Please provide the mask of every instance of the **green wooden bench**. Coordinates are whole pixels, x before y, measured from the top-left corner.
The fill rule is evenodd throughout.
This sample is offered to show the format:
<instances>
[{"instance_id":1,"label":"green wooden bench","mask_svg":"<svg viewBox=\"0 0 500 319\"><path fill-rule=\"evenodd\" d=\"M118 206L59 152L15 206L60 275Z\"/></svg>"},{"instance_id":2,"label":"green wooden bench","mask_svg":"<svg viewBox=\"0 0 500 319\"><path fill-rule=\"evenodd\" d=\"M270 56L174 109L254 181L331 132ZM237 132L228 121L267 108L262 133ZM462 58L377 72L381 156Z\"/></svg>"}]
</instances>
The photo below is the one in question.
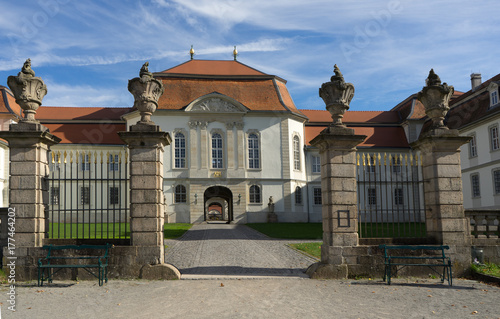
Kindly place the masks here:
<instances>
[{"instance_id":1,"label":"green wooden bench","mask_svg":"<svg viewBox=\"0 0 500 319\"><path fill-rule=\"evenodd\" d=\"M379 248L384 250L384 262L385 268L383 280L387 282L390 286L391 282L391 272L392 266L395 266L396 272L400 269L411 266L425 266L429 268L440 276L442 283L446 278L450 286L452 285L452 266L451 259L445 256L445 250L449 250L449 246L439 245L434 246L420 245L379 245ZM439 255L425 255L420 256L412 255L407 253L408 250L415 251L415 250L430 251L441 251ZM443 266L443 273L439 272L436 268L439 268ZM429 260L432 262L426 263L425 261Z\"/></svg>"},{"instance_id":2,"label":"green wooden bench","mask_svg":"<svg viewBox=\"0 0 500 319\"><path fill-rule=\"evenodd\" d=\"M104 245L65 245L61 246L47 245L43 246L42 248L47 250L47 256L38 260L38 286L43 286L44 281L51 283L55 274L63 269L76 268L84 269L99 280L99 286L108 281L107 275L108 271L107 269L109 262L109 249L114 246L110 244ZM78 251L85 250L91 250L97 253L93 255L75 256L54 256L53 251L72 250Z\"/></svg>"}]
</instances>

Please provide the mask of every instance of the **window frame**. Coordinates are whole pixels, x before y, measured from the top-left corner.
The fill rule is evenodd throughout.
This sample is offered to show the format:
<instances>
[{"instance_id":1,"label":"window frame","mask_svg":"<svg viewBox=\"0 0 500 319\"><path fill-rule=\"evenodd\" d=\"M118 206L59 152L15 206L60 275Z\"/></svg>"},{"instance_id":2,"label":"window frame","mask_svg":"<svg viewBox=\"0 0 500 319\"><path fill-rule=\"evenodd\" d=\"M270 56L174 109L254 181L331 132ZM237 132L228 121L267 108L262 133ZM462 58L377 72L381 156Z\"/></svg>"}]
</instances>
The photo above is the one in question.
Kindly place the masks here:
<instances>
[{"instance_id":1,"label":"window frame","mask_svg":"<svg viewBox=\"0 0 500 319\"><path fill-rule=\"evenodd\" d=\"M313 205L318 206L318 205L322 205L322 192L321 187L313 187Z\"/></svg>"},{"instance_id":2,"label":"window frame","mask_svg":"<svg viewBox=\"0 0 500 319\"><path fill-rule=\"evenodd\" d=\"M480 178L479 173L475 173L470 175L471 185L471 194L472 198L477 198L481 197L480 186Z\"/></svg>"},{"instance_id":3,"label":"window frame","mask_svg":"<svg viewBox=\"0 0 500 319\"><path fill-rule=\"evenodd\" d=\"M495 90L490 91L490 108L494 107L494 106L498 105L499 101L498 89L493 89Z\"/></svg>"},{"instance_id":4,"label":"window frame","mask_svg":"<svg viewBox=\"0 0 500 319\"><path fill-rule=\"evenodd\" d=\"M312 173L315 174L320 174L321 172L321 161L320 156L314 155L312 155Z\"/></svg>"},{"instance_id":5,"label":"window frame","mask_svg":"<svg viewBox=\"0 0 500 319\"><path fill-rule=\"evenodd\" d=\"M185 185L181 184L178 184L174 186L174 204L186 204L187 202L187 188Z\"/></svg>"},{"instance_id":6,"label":"window frame","mask_svg":"<svg viewBox=\"0 0 500 319\"><path fill-rule=\"evenodd\" d=\"M469 142L469 158L474 158L478 156L477 144L476 135L475 133L468 135L472 138L471 139Z\"/></svg>"},{"instance_id":7,"label":"window frame","mask_svg":"<svg viewBox=\"0 0 500 319\"><path fill-rule=\"evenodd\" d=\"M187 138L185 132L181 131L177 131L175 132L174 133L174 137L173 150L174 148L173 157L173 168L176 169L183 169L187 168ZM178 143L183 143L183 145L178 145ZM182 138L181 138L177 136L182 135ZM182 150L183 152L183 157L182 154Z\"/></svg>"},{"instance_id":8,"label":"window frame","mask_svg":"<svg viewBox=\"0 0 500 319\"><path fill-rule=\"evenodd\" d=\"M81 156L81 163L80 167L82 171L90 171L90 161L91 163L90 155L87 153L82 153Z\"/></svg>"},{"instance_id":9,"label":"window frame","mask_svg":"<svg viewBox=\"0 0 500 319\"><path fill-rule=\"evenodd\" d=\"M493 187L494 195L500 195L500 168L497 168L492 171L492 175Z\"/></svg>"},{"instance_id":10,"label":"window frame","mask_svg":"<svg viewBox=\"0 0 500 319\"><path fill-rule=\"evenodd\" d=\"M119 205L120 203L120 187L118 186L109 186L108 195L109 193L109 205Z\"/></svg>"},{"instance_id":11,"label":"window frame","mask_svg":"<svg viewBox=\"0 0 500 319\"><path fill-rule=\"evenodd\" d=\"M302 188L300 186L296 186L295 191L295 204L298 205L303 205L303 199Z\"/></svg>"},{"instance_id":12,"label":"window frame","mask_svg":"<svg viewBox=\"0 0 500 319\"><path fill-rule=\"evenodd\" d=\"M118 171L119 169L119 155L117 154L109 154L109 171Z\"/></svg>"},{"instance_id":13,"label":"window frame","mask_svg":"<svg viewBox=\"0 0 500 319\"><path fill-rule=\"evenodd\" d=\"M373 187L369 187L368 189L367 187L367 194L368 206L376 206L377 204L377 189Z\"/></svg>"},{"instance_id":14,"label":"window frame","mask_svg":"<svg viewBox=\"0 0 500 319\"><path fill-rule=\"evenodd\" d=\"M54 206L55 205L59 205L60 203L60 187L58 186L51 186L50 191L50 204Z\"/></svg>"},{"instance_id":15,"label":"window frame","mask_svg":"<svg viewBox=\"0 0 500 319\"><path fill-rule=\"evenodd\" d=\"M91 190L90 186L80 186L80 205L90 205L91 203Z\"/></svg>"},{"instance_id":16,"label":"window frame","mask_svg":"<svg viewBox=\"0 0 500 319\"><path fill-rule=\"evenodd\" d=\"M248 158L247 163L249 170L257 170L261 169L261 161L260 157L261 153L260 140L260 134L253 131L247 132L247 154Z\"/></svg>"},{"instance_id":17,"label":"window frame","mask_svg":"<svg viewBox=\"0 0 500 319\"><path fill-rule=\"evenodd\" d=\"M500 144L499 129L497 124L490 126L488 129L490 145L490 151L495 151L500 150Z\"/></svg>"},{"instance_id":18,"label":"window frame","mask_svg":"<svg viewBox=\"0 0 500 319\"><path fill-rule=\"evenodd\" d=\"M404 192L403 188L399 187L398 188L394 188L394 194L393 192L394 200L394 205L397 206L404 206Z\"/></svg>"},{"instance_id":19,"label":"window frame","mask_svg":"<svg viewBox=\"0 0 500 319\"><path fill-rule=\"evenodd\" d=\"M293 137L292 147L293 155L293 165L294 171L301 171L301 163L300 144L300 138L298 134L294 134Z\"/></svg>"},{"instance_id":20,"label":"window frame","mask_svg":"<svg viewBox=\"0 0 500 319\"><path fill-rule=\"evenodd\" d=\"M211 134L210 144L211 146L211 166L210 164L211 169L224 169L224 165L225 163L224 158L225 154L224 149L225 145L223 132L215 131ZM220 138L220 142L221 146L219 148L217 144L215 148L214 147L214 140L215 136L219 136ZM220 156L214 157L214 152L220 152ZM219 160L216 163L215 160Z\"/></svg>"},{"instance_id":21,"label":"window frame","mask_svg":"<svg viewBox=\"0 0 500 319\"><path fill-rule=\"evenodd\" d=\"M261 186L256 184L253 184L249 186L249 204L261 204L262 202L262 191Z\"/></svg>"}]
</instances>

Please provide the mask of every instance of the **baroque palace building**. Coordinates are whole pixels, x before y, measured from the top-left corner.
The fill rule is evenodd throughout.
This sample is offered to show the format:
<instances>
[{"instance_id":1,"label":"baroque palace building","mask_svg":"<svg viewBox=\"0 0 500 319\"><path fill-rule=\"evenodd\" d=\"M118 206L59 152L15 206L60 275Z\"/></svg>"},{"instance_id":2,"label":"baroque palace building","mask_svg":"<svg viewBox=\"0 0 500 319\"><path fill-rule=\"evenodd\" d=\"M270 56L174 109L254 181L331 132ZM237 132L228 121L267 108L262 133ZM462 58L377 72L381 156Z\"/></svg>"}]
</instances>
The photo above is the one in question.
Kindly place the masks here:
<instances>
[{"instance_id":1,"label":"baroque palace building","mask_svg":"<svg viewBox=\"0 0 500 319\"><path fill-rule=\"evenodd\" d=\"M278 76L264 73L238 61L191 60L161 72L154 73L154 77L163 83L165 90L158 103L158 108L151 119L171 136L173 142L164 149L164 199L169 222L199 222L215 219L239 223L266 222L271 205L280 222L321 222L321 166L318 150L310 145L310 141L331 123L330 114L326 111L300 109L295 105L283 79ZM36 118L54 134L62 139L61 143L52 147L53 169L58 167L58 163L77 162L76 170L90 170L93 162L103 161L112 171L127 166L126 148L117 133L136 123L140 118L139 112L133 108L73 107L51 107L43 106L38 109ZM426 119L423 107L413 95L389 111L349 111L345 114L343 122L357 133L368 137L358 148L359 160L368 165L381 165L380 154L394 154L391 165L401 165L400 160L405 156L414 157L409 144L417 139ZM98 191L83 187L75 188L78 205L90 204L106 197L118 202L127 200L127 189L119 184ZM0 101L0 124L2 130L8 130L8 124L19 121L21 111L8 88L0 87L2 93ZM6 193L8 186L8 146L0 140L0 183L3 190L1 200L4 206L8 205ZM407 192L402 188L385 195L393 205L399 205L403 210L410 201L403 198ZM372 205L377 205L377 189L367 189L366 200ZM54 186L51 190L51 205L59 204L59 189ZM457 92L455 98L462 94Z\"/></svg>"}]
</instances>

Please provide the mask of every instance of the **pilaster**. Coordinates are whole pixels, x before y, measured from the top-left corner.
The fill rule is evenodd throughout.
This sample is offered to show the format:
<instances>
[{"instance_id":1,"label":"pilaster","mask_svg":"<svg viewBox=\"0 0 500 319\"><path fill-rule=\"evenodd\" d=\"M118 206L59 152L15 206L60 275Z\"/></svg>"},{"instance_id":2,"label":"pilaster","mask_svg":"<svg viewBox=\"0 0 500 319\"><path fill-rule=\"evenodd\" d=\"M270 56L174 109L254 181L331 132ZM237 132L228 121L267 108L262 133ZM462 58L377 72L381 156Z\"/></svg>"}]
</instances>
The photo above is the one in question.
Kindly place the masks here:
<instances>
[{"instance_id":1,"label":"pilaster","mask_svg":"<svg viewBox=\"0 0 500 319\"><path fill-rule=\"evenodd\" d=\"M16 247L42 247L46 232L47 212L49 195L48 186L44 180L49 175L48 154L51 146L59 143L61 139L49 133L48 129L39 123L31 122L21 122L17 124L11 124L8 132L0 132L0 137L9 141L10 170L9 197L10 208L15 209L15 241Z\"/></svg>"},{"instance_id":2,"label":"pilaster","mask_svg":"<svg viewBox=\"0 0 500 319\"><path fill-rule=\"evenodd\" d=\"M130 126L130 131L118 133L120 137L129 146L130 162L130 188L131 246L142 246L144 254L138 257L137 263L148 264L154 264L163 263L164 259L163 230L164 219L163 202L163 157L164 147L171 143L171 138L168 133L162 132L157 125L138 124ZM151 196L144 196L147 192Z\"/></svg>"}]
</instances>

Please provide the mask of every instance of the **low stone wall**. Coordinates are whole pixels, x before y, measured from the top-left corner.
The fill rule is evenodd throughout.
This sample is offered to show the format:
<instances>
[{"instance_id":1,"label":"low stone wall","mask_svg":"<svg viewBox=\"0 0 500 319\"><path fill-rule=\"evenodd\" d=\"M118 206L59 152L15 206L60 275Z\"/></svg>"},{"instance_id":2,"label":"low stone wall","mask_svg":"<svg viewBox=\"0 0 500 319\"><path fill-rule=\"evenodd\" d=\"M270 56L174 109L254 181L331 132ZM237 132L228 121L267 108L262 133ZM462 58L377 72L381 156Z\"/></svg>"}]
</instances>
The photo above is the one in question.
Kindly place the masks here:
<instances>
[{"instance_id":1,"label":"low stone wall","mask_svg":"<svg viewBox=\"0 0 500 319\"><path fill-rule=\"evenodd\" d=\"M150 247L118 246L114 246L109 253L108 279L116 278L125 279L141 278L148 279L180 279L180 274L175 267L165 264L158 264L158 261L151 258L159 248L154 246ZM37 265L40 258L46 257L47 251L39 247L20 247L15 249L18 257L15 261L15 271L16 281L37 281L38 275ZM55 280L75 280L79 279L90 280L95 278L84 269L80 269L72 268L59 271L55 276ZM74 256L91 254L91 252L82 250L77 252L65 252L57 251L56 254L60 254L66 256ZM4 257L3 262L3 268L7 276L10 272L9 264L10 260ZM4 250L4 255L8 252Z\"/></svg>"},{"instance_id":2,"label":"low stone wall","mask_svg":"<svg viewBox=\"0 0 500 319\"><path fill-rule=\"evenodd\" d=\"M331 278L331 273L336 274L336 278L340 279L345 278L365 277L378 278L383 277L384 271L384 251L376 245L365 245L367 246L342 247L330 246L328 255L336 260L329 260L327 268L323 272L313 265L308 271L313 279ZM464 247L450 246L450 249L446 251L446 256L451 258L453 265L453 277L459 277L469 274L470 260L470 247ZM398 276L403 276L428 277L436 274L426 267L418 266L406 267L398 271ZM401 255L426 256L439 255L439 253L419 250L414 251L406 251ZM394 251L390 253L393 255L398 251Z\"/></svg>"}]
</instances>

